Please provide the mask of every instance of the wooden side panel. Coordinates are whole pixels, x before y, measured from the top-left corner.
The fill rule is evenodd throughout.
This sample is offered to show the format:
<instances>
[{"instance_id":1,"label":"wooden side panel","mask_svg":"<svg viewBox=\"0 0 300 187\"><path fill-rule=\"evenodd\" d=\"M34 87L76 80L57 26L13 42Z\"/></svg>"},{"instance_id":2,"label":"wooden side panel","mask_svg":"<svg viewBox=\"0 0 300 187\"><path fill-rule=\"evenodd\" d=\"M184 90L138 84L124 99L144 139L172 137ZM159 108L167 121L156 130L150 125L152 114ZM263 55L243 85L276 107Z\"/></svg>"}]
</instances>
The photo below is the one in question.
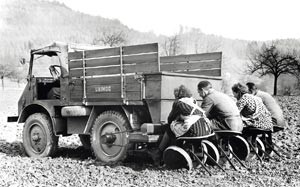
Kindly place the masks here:
<instances>
[{"instance_id":1,"label":"wooden side panel","mask_svg":"<svg viewBox=\"0 0 300 187\"><path fill-rule=\"evenodd\" d=\"M206 69L213 69L217 68L219 69L221 68L221 64L220 61L205 61L203 62L185 63L175 63L165 64L161 64L161 70L164 71L172 71L185 70L189 70Z\"/></svg>"},{"instance_id":2,"label":"wooden side panel","mask_svg":"<svg viewBox=\"0 0 300 187\"><path fill-rule=\"evenodd\" d=\"M79 52L69 53L69 73L71 80L72 86L70 86L70 91L71 101L75 101L79 102L82 101L83 95L83 75L85 76L86 86L86 98L87 102L99 102L113 100L117 100L124 101L120 94L124 91L123 95L125 100L139 101L142 99L141 90L141 84L131 75L140 72L158 72L159 68L158 43L154 43L152 44L148 44L129 46L125 46L121 48L113 48L84 51L84 57L82 56L83 52ZM85 64L85 69L83 69L83 57ZM123 82L121 82L121 75L123 75ZM120 53L122 48L122 55ZM121 68L121 62L123 65ZM122 62L121 61L122 56Z\"/></svg>"},{"instance_id":3,"label":"wooden side panel","mask_svg":"<svg viewBox=\"0 0 300 187\"><path fill-rule=\"evenodd\" d=\"M161 67L161 71L165 71L181 73L193 74L197 75L216 76L221 76L221 64L222 54L221 52L218 52L214 53L195 54L191 55L181 55L175 56L161 57L160 59Z\"/></svg>"},{"instance_id":4,"label":"wooden side panel","mask_svg":"<svg viewBox=\"0 0 300 187\"><path fill-rule=\"evenodd\" d=\"M112 100L121 99L121 81L119 76L114 76L116 77L107 77L91 78L87 78L86 81L86 85L87 101L90 102L95 102L107 100L112 99ZM124 77L125 85L125 96L126 100L141 100L141 87L140 83L136 80L135 80L133 76L126 76ZM72 101L76 101L81 98L82 101L83 93L83 79L76 79L72 81L74 82L73 86L70 86L71 99Z\"/></svg>"},{"instance_id":5,"label":"wooden side panel","mask_svg":"<svg viewBox=\"0 0 300 187\"><path fill-rule=\"evenodd\" d=\"M212 53L208 53L198 54L185 55L171 56L161 57L160 62L161 64L166 63L176 63L180 62L195 61L204 61L217 60L221 60L222 58L222 53L220 52L216 52Z\"/></svg>"}]
</instances>

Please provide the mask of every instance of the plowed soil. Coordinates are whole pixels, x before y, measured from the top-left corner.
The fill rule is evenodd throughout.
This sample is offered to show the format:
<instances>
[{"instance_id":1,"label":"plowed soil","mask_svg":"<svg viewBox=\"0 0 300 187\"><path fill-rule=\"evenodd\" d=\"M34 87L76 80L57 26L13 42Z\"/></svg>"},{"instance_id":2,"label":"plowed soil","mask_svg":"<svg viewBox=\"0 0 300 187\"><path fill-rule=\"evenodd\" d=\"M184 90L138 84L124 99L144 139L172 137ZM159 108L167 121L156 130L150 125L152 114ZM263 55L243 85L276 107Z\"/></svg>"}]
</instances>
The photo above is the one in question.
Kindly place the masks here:
<instances>
[{"instance_id":1,"label":"plowed soil","mask_svg":"<svg viewBox=\"0 0 300 187\"><path fill-rule=\"evenodd\" d=\"M0 186L90 186L300 186L300 123L299 119L300 113L300 97L295 96L283 97L276 97L283 109L288 126L285 131L276 133L273 138L275 143L282 149L278 152L282 155L282 159L273 154L273 159L261 163L255 159L244 163L251 169L248 171L240 167L238 172L225 164L226 174L217 168L209 168L214 176L209 176L202 168L194 169L190 171L185 169L175 170L171 170L161 167L154 167L149 159L137 158L133 158L126 162L108 166L96 161L90 151L87 151L82 147L78 137L74 135L67 137L60 137L59 144L59 149L55 157L38 159L34 158L30 158L25 155L22 144L22 134L23 124L11 123L6 122L7 116L17 115L17 102L21 93L21 89L8 89L0 91ZM235 166L240 166L236 162Z\"/></svg>"}]
</instances>

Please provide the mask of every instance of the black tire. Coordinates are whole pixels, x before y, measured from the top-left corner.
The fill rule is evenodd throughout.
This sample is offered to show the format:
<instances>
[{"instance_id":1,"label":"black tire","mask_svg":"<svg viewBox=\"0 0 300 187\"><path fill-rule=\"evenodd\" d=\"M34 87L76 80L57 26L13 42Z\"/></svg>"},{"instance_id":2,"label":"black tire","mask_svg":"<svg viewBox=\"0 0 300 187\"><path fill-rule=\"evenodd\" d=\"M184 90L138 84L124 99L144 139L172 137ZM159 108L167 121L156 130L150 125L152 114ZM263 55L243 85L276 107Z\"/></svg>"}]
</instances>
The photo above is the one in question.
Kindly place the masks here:
<instances>
[{"instance_id":1,"label":"black tire","mask_svg":"<svg viewBox=\"0 0 300 187\"><path fill-rule=\"evenodd\" d=\"M79 137L83 147L86 149L90 149L91 147L91 136L90 135L80 134Z\"/></svg>"},{"instance_id":2,"label":"black tire","mask_svg":"<svg viewBox=\"0 0 300 187\"><path fill-rule=\"evenodd\" d=\"M128 139L129 122L126 117L120 113L115 111L105 111L97 117L92 128L91 141L91 146L94 153L96 157L96 159L106 163L110 163L125 160L127 156L127 151L130 146ZM105 134L110 134L116 138L108 143L105 139Z\"/></svg>"},{"instance_id":3,"label":"black tire","mask_svg":"<svg viewBox=\"0 0 300 187\"><path fill-rule=\"evenodd\" d=\"M31 157L40 158L44 157L53 156L55 153L57 149L58 145L58 137L54 135L52 125L50 118L46 114L40 113L37 113L30 115L26 120L24 124L23 133L23 144L26 154Z\"/></svg>"}]
</instances>

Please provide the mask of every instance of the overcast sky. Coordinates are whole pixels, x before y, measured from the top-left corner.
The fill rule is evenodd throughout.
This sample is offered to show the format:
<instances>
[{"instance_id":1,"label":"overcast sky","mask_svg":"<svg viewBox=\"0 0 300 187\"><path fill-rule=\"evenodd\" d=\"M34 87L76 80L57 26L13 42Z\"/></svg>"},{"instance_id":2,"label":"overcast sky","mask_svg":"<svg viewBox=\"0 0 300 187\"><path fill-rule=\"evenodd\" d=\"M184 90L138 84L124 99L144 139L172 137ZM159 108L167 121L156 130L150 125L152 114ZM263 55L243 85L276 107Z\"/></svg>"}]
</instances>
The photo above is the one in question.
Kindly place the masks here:
<instances>
[{"instance_id":1,"label":"overcast sky","mask_svg":"<svg viewBox=\"0 0 300 187\"><path fill-rule=\"evenodd\" d=\"M234 39L259 40L266 40L292 38L300 38L300 0L57 0L64 3L71 8L78 11L93 15L97 15L108 18L114 18L118 19L124 24L131 28L141 31L152 31L157 34L172 35L179 31L179 25L190 27L200 28L204 33L220 35L226 37Z\"/></svg>"}]
</instances>

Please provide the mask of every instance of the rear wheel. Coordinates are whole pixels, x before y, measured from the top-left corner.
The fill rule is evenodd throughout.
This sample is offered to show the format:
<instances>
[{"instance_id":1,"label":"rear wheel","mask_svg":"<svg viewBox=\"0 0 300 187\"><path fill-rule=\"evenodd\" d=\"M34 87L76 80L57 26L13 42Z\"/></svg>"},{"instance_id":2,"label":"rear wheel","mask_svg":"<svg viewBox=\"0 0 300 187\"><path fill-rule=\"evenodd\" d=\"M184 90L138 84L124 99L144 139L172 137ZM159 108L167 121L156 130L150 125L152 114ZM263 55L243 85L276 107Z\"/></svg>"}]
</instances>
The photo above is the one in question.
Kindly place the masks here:
<instances>
[{"instance_id":1,"label":"rear wheel","mask_svg":"<svg viewBox=\"0 0 300 187\"><path fill-rule=\"evenodd\" d=\"M26 120L24 124L23 133L23 144L26 154L31 157L41 158L42 157L53 156L57 149L58 143L58 137L54 135L51 121L49 117L45 114L41 113L36 113L31 115L26 119Z\"/></svg>"},{"instance_id":2,"label":"rear wheel","mask_svg":"<svg viewBox=\"0 0 300 187\"><path fill-rule=\"evenodd\" d=\"M91 146L94 153L97 159L107 163L112 162L123 161L127 156L127 151L129 147L128 134L129 124L125 116L118 112L114 111L106 111L101 114L97 117L95 121L92 129L91 140Z\"/></svg>"}]
</instances>

